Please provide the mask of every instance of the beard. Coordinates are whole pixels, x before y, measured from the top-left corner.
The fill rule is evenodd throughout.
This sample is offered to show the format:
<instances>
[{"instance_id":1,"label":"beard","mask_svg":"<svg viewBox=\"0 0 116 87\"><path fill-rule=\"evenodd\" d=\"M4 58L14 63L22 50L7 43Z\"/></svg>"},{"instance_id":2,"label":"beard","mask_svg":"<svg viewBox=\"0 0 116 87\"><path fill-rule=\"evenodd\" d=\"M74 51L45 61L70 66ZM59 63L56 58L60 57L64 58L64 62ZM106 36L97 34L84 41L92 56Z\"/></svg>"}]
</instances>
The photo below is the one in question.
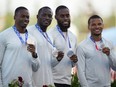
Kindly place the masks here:
<instances>
[{"instance_id":1,"label":"beard","mask_svg":"<svg viewBox=\"0 0 116 87\"><path fill-rule=\"evenodd\" d=\"M19 24L22 29L25 29L26 28L28 24L24 24L23 22Z\"/></svg>"},{"instance_id":2,"label":"beard","mask_svg":"<svg viewBox=\"0 0 116 87\"><path fill-rule=\"evenodd\" d=\"M58 23L58 25L61 29L63 31L67 31L67 30L70 26L70 21L68 25L64 25L63 23Z\"/></svg>"},{"instance_id":3,"label":"beard","mask_svg":"<svg viewBox=\"0 0 116 87\"><path fill-rule=\"evenodd\" d=\"M24 29L27 27L25 26L20 26Z\"/></svg>"},{"instance_id":4,"label":"beard","mask_svg":"<svg viewBox=\"0 0 116 87\"><path fill-rule=\"evenodd\" d=\"M94 34L94 36L100 36L102 34L100 33L98 34Z\"/></svg>"}]
</instances>

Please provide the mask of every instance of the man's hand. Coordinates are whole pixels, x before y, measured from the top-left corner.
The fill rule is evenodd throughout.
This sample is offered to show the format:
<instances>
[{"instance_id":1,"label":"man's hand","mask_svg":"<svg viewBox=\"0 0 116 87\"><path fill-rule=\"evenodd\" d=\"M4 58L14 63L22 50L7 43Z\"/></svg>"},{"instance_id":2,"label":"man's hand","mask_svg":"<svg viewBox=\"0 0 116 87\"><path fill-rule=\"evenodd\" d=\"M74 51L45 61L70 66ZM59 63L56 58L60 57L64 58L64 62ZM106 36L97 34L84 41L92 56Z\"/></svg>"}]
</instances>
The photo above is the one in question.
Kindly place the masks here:
<instances>
[{"instance_id":1,"label":"man's hand","mask_svg":"<svg viewBox=\"0 0 116 87\"><path fill-rule=\"evenodd\" d=\"M27 49L30 53L31 51L32 57L37 58L37 53L35 51L35 46L32 44L28 44Z\"/></svg>"},{"instance_id":2,"label":"man's hand","mask_svg":"<svg viewBox=\"0 0 116 87\"><path fill-rule=\"evenodd\" d=\"M56 57L58 61L61 61L64 56L64 53L61 51L59 51L58 54L58 56Z\"/></svg>"},{"instance_id":3,"label":"man's hand","mask_svg":"<svg viewBox=\"0 0 116 87\"><path fill-rule=\"evenodd\" d=\"M78 60L77 56L74 54L70 57L70 58L75 64Z\"/></svg>"},{"instance_id":4,"label":"man's hand","mask_svg":"<svg viewBox=\"0 0 116 87\"><path fill-rule=\"evenodd\" d=\"M104 47L102 50L103 54L104 52L108 57L110 54L110 49L108 47Z\"/></svg>"}]
</instances>

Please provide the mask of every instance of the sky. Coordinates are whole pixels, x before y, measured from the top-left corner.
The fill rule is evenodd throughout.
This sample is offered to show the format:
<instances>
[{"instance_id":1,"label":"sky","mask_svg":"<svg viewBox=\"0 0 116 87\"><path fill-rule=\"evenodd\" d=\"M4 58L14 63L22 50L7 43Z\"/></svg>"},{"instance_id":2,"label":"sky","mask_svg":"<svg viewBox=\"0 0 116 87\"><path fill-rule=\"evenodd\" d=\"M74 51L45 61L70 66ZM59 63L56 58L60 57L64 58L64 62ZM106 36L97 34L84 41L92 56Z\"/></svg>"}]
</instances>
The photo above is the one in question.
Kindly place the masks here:
<instances>
[{"instance_id":1,"label":"sky","mask_svg":"<svg viewBox=\"0 0 116 87\"><path fill-rule=\"evenodd\" d=\"M0 0L0 16L4 16L6 13L6 9L7 9L13 13L14 13L14 10L19 6L24 6L28 8L30 12L31 15L35 15L38 11L40 7L44 6L48 6L52 8L53 12L54 12L56 7L60 5L65 5L69 8L72 15L77 15L82 12L87 11L85 12L89 12L89 8L87 6L87 2L91 2L92 3L92 7L100 14L104 16L110 16L112 12L112 11L116 11L116 7L115 4L116 0Z\"/></svg>"}]
</instances>

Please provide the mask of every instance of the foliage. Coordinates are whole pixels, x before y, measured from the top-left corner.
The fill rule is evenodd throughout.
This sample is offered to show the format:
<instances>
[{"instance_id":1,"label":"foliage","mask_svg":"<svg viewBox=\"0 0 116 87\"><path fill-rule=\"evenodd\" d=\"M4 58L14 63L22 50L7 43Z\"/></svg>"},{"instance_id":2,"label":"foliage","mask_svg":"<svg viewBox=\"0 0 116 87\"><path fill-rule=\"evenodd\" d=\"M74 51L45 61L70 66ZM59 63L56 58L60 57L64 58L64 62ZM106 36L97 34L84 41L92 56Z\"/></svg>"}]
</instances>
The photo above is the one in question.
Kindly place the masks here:
<instances>
[{"instance_id":1,"label":"foliage","mask_svg":"<svg viewBox=\"0 0 116 87\"><path fill-rule=\"evenodd\" d=\"M80 86L77 75L72 75L72 80L71 87L80 87ZM111 82L111 87L116 87L116 79L112 84Z\"/></svg>"},{"instance_id":2,"label":"foliage","mask_svg":"<svg viewBox=\"0 0 116 87\"><path fill-rule=\"evenodd\" d=\"M111 85L111 87L116 87L116 79Z\"/></svg>"},{"instance_id":3,"label":"foliage","mask_svg":"<svg viewBox=\"0 0 116 87\"><path fill-rule=\"evenodd\" d=\"M79 84L77 75L75 74L76 75L72 75L71 87L80 87L80 84Z\"/></svg>"},{"instance_id":4,"label":"foliage","mask_svg":"<svg viewBox=\"0 0 116 87\"><path fill-rule=\"evenodd\" d=\"M13 25L13 16L10 12L6 14L5 19L5 25L4 29L5 29Z\"/></svg>"},{"instance_id":5,"label":"foliage","mask_svg":"<svg viewBox=\"0 0 116 87\"><path fill-rule=\"evenodd\" d=\"M10 87L23 87L24 81L23 81L22 77L19 76L18 79L13 79L15 80L11 81L12 82L7 85Z\"/></svg>"}]
</instances>

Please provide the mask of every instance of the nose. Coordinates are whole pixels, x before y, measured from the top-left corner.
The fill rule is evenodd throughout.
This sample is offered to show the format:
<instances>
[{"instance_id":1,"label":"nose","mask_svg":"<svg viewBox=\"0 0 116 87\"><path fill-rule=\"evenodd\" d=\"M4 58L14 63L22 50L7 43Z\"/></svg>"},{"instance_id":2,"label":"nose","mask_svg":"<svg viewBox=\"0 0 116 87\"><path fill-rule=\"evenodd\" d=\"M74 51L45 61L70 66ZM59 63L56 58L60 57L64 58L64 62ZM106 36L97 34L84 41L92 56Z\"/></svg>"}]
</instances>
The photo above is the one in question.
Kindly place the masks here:
<instances>
[{"instance_id":1,"label":"nose","mask_svg":"<svg viewBox=\"0 0 116 87\"><path fill-rule=\"evenodd\" d=\"M46 18L46 19L50 19L47 15Z\"/></svg>"},{"instance_id":2,"label":"nose","mask_svg":"<svg viewBox=\"0 0 116 87\"><path fill-rule=\"evenodd\" d=\"M64 16L64 19L68 19L68 17L66 16Z\"/></svg>"},{"instance_id":3,"label":"nose","mask_svg":"<svg viewBox=\"0 0 116 87\"><path fill-rule=\"evenodd\" d=\"M52 18L48 16L46 16L46 19L51 20Z\"/></svg>"},{"instance_id":4,"label":"nose","mask_svg":"<svg viewBox=\"0 0 116 87\"><path fill-rule=\"evenodd\" d=\"M70 18L66 16L64 16L64 21L66 21L70 20Z\"/></svg>"},{"instance_id":5,"label":"nose","mask_svg":"<svg viewBox=\"0 0 116 87\"><path fill-rule=\"evenodd\" d=\"M97 28L99 28L99 25L94 26Z\"/></svg>"},{"instance_id":6,"label":"nose","mask_svg":"<svg viewBox=\"0 0 116 87\"><path fill-rule=\"evenodd\" d=\"M28 22L29 22L29 18L25 17L25 21Z\"/></svg>"}]
</instances>

